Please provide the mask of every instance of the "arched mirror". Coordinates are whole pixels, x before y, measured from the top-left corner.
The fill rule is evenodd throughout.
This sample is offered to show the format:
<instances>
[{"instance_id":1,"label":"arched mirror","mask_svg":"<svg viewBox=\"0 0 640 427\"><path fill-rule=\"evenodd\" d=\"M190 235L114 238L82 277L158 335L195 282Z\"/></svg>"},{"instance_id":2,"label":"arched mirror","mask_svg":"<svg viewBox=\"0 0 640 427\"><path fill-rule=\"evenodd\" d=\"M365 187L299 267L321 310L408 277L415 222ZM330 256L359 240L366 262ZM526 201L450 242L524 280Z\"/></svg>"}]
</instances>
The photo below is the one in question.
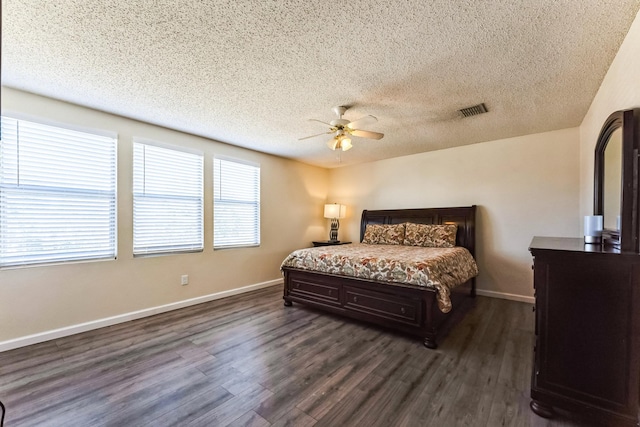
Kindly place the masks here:
<instances>
[{"instance_id":1,"label":"arched mirror","mask_svg":"<svg viewBox=\"0 0 640 427\"><path fill-rule=\"evenodd\" d=\"M611 135L604 151L604 164L603 195L603 217L604 229L620 231L622 193L622 128L617 128Z\"/></svg>"},{"instance_id":2,"label":"arched mirror","mask_svg":"<svg viewBox=\"0 0 640 427\"><path fill-rule=\"evenodd\" d=\"M640 135L638 131L640 120L640 109L615 111L605 122L600 133L595 150L594 215L603 215L604 230L603 235L605 245L611 245L617 247L626 252L639 252L639 221L638 216L640 199L638 151L640 147Z\"/></svg>"}]
</instances>

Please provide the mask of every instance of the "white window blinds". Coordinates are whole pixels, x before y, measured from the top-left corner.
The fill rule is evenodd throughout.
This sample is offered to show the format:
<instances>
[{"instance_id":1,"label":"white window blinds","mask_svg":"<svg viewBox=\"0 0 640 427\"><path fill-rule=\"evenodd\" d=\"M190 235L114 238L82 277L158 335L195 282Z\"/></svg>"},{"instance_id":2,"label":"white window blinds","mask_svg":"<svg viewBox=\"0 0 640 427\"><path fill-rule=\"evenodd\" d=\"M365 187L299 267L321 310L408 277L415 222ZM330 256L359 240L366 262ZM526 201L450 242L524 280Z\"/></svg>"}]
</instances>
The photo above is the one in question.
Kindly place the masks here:
<instances>
[{"instance_id":1,"label":"white window blinds","mask_svg":"<svg viewBox=\"0 0 640 427\"><path fill-rule=\"evenodd\" d=\"M214 157L214 248L223 248L245 246L258 246L260 242L260 165L222 158Z\"/></svg>"},{"instance_id":2,"label":"white window blinds","mask_svg":"<svg viewBox=\"0 0 640 427\"><path fill-rule=\"evenodd\" d=\"M133 192L133 251L135 255L191 251L203 250L203 155L191 153L176 149L165 148L151 144L134 141Z\"/></svg>"},{"instance_id":3,"label":"white window blinds","mask_svg":"<svg viewBox=\"0 0 640 427\"><path fill-rule=\"evenodd\" d=\"M10 266L80 260L114 258L116 254L116 160L117 138L72 130L6 117L1 117L0 159L0 266Z\"/></svg>"}]
</instances>

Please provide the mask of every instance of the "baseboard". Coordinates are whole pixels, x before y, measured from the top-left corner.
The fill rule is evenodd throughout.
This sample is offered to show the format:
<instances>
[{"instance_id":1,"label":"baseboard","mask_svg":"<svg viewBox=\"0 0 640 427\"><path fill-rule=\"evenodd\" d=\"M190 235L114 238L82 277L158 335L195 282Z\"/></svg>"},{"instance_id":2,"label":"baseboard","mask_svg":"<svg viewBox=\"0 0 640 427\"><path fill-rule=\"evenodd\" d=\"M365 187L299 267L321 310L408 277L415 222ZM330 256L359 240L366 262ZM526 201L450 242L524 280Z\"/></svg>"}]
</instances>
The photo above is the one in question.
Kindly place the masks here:
<instances>
[{"instance_id":1,"label":"baseboard","mask_svg":"<svg viewBox=\"0 0 640 427\"><path fill-rule=\"evenodd\" d=\"M92 330L162 313L239 294L240 294L283 283L283 279L277 279L269 281L263 282L243 287L176 302L160 306L154 307L96 320L27 336L0 342L0 352L6 351L63 337Z\"/></svg>"},{"instance_id":2,"label":"baseboard","mask_svg":"<svg viewBox=\"0 0 640 427\"><path fill-rule=\"evenodd\" d=\"M534 304L535 302L534 297L520 295L500 292L477 289L476 292L477 295L490 297L510 300L529 303Z\"/></svg>"}]
</instances>

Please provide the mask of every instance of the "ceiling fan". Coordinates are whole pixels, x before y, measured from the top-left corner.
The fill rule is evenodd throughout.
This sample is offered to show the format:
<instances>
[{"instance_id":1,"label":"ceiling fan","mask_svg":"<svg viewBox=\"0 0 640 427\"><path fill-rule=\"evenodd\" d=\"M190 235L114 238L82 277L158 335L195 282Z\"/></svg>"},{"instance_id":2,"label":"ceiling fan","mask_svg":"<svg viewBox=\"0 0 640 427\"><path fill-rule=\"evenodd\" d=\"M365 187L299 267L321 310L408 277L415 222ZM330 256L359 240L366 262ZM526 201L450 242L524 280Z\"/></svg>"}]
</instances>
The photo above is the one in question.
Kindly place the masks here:
<instances>
[{"instance_id":1,"label":"ceiling fan","mask_svg":"<svg viewBox=\"0 0 640 427\"><path fill-rule=\"evenodd\" d=\"M339 117L328 123L315 119L310 119L310 121L316 121L324 124L330 127L329 131L298 139L303 140L327 134L336 134L327 144L331 150L341 149L342 151L346 151L352 148L350 136L353 136L378 140L383 138L384 134L376 132L358 129L358 127L364 124L377 122L377 117L370 115L364 116L352 122L342 118L348 107L344 106L332 107L332 111Z\"/></svg>"}]
</instances>

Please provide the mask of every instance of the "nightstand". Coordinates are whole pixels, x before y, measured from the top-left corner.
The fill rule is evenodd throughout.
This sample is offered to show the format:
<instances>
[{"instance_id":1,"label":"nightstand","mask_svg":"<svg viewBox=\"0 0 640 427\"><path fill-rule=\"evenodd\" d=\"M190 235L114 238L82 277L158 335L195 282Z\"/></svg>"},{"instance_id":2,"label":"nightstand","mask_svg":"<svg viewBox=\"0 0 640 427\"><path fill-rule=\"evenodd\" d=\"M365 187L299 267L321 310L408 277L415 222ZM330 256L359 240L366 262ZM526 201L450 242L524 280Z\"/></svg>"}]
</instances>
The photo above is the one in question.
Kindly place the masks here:
<instances>
[{"instance_id":1,"label":"nightstand","mask_svg":"<svg viewBox=\"0 0 640 427\"><path fill-rule=\"evenodd\" d=\"M328 246L339 245L351 244L353 242L347 241L339 241L335 242L327 241L313 241L312 243L314 247Z\"/></svg>"}]
</instances>

